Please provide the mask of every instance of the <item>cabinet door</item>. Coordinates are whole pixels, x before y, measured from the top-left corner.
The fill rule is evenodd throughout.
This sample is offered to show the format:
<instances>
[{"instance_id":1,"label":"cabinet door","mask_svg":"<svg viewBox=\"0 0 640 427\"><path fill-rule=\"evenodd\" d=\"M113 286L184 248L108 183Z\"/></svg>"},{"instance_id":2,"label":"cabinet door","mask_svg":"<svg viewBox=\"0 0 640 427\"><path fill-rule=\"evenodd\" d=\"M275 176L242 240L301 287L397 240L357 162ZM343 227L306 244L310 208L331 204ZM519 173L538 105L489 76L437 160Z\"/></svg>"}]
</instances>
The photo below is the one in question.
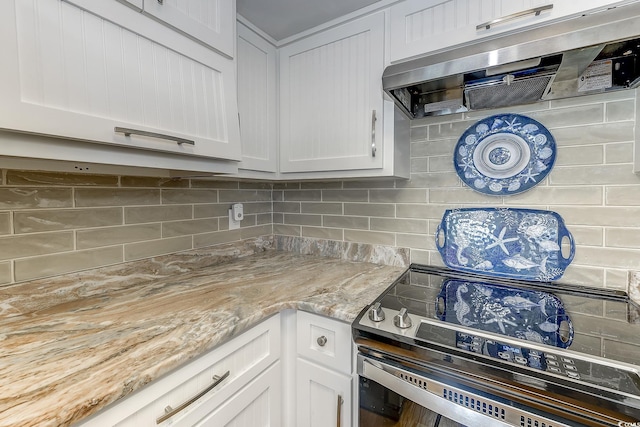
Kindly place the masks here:
<instances>
[{"instance_id":1,"label":"cabinet door","mask_svg":"<svg viewBox=\"0 0 640 427\"><path fill-rule=\"evenodd\" d=\"M236 20L235 13L235 1L227 0L144 0L144 13L149 15L225 54L230 57L234 57L234 41L235 35L234 28Z\"/></svg>"},{"instance_id":2,"label":"cabinet door","mask_svg":"<svg viewBox=\"0 0 640 427\"><path fill-rule=\"evenodd\" d=\"M281 375L280 362L277 362L243 389L224 403L203 420L195 424L185 424L185 426L210 427L280 427L282 423L281 409L282 405Z\"/></svg>"},{"instance_id":3,"label":"cabinet door","mask_svg":"<svg viewBox=\"0 0 640 427\"><path fill-rule=\"evenodd\" d=\"M88 2L111 17L89 12L76 5L58 0L6 1L0 20L0 44L3 52L0 69L0 128L11 130L183 155L234 160L240 160L240 148L234 63L175 33L119 2ZM117 127L168 135L167 139L114 132ZM208 51L200 56L187 56L180 47L189 52ZM114 24L117 15L117 22L125 22L127 27ZM175 44L168 48L164 41Z\"/></svg>"},{"instance_id":4,"label":"cabinet door","mask_svg":"<svg viewBox=\"0 0 640 427\"><path fill-rule=\"evenodd\" d=\"M337 420L340 415L340 426L347 427L351 425L352 398L351 387L352 377L348 376L298 358L297 363L297 387L296 392L297 427L334 427L338 425Z\"/></svg>"},{"instance_id":5,"label":"cabinet door","mask_svg":"<svg viewBox=\"0 0 640 427\"><path fill-rule=\"evenodd\" d=\"M238 23L237 61L238 75L238 106L239 110L242 153L242 161L239 167L243 169L271 172L275 172L277 168L277 131L276 56L276 48L242 24Z\"/></svg>"},{"instance_id":6,"label":"cabinet door","mask_svg":"<svg viewBox=\"0 0 640 427\"><path fill-rule=\"evenodd\" d=\"M280 97L281 115L280 140L280 172L324 171L381 168L383 154L380 145L374 154L372 145L382 138L382 117L383 100L381 86L381 77L384 65L384 14L380 12L306 38L280 48Z\"/></svg>"},{"instance_id":7,"label":"cabinet door","mask_svg":"<svg viewBox=\"0 0 640 427\"><path fill-rule=\"evenodd\" d=\"M393 5L390 10L390 47L391 62L426 53L441 50L455 45L468 43L481 38L493 36L502 33L536 25L607 6L629 2L604 0L564 1L542 0L407 0ZM489 21L543 6L552 6L552 9L543 11L538 15L532 13L486 28L476 29L476 26Z\"/></svg>"}]
</instances>

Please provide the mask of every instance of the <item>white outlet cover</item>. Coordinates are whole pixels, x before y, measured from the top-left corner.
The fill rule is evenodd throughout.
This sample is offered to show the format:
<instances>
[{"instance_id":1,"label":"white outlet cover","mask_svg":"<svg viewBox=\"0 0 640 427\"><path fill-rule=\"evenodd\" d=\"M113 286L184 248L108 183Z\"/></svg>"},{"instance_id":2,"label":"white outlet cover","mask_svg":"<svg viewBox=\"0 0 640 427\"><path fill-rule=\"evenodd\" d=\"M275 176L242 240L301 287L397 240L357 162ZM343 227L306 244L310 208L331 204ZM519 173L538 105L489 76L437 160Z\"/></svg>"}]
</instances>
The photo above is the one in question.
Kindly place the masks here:
<instances>
[{"instance_id":1,"label":"white outlet cover","mask_svg":"<svg viewBox=\"0 0 640 427\"><path fill-rule=\"evenodd\" d=\"M229 230L239 229L240 227L240 221L237 221L233 219L233 213L232 209L229 209L228 211L229 223Z\"/></svg>"}]
</instances>

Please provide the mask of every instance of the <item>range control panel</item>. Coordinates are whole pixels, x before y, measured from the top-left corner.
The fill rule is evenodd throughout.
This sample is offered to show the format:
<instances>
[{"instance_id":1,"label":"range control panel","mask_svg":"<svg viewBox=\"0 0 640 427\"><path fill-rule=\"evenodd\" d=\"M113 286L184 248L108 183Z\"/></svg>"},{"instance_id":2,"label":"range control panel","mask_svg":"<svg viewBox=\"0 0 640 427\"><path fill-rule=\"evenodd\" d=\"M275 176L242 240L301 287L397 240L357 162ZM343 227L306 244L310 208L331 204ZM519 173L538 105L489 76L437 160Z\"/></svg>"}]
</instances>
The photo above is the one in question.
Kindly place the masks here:
<instances>
[{"instance_id":1,"label":"range control panel","mask_svg":"<svg viewBox=\"0 0 640 427\"><path fill-rule=\"evenodd\" d=\"M523 347L512 346L495 340L460 332L455 332L456 336L456 347L463 350L481 354L505 361L532 368L563 375L573 379L580 379L580 374L577 366L574 360L568 357L561 356Z\"/></svg>"},{"instance_id":2,"label":"range control panel","mask_svg":"<svg viewBox=\"0 0 640 427\"><path fill-rule=\"evenodd\" d=\"M430 319L410 313L405 309L397 310L385 307L378 302L367 309L357 320L357 325L368 329L370 333L383 332L393 335L398 341L404 341L408 344L415 344L422 341L425 348L433 344L459 350L470 354L477 354L508 364L533 370L542 371L552 375L594 385L600 388L623 393L640 400L640 373L632 365L616 366L610 363L602 362L595 356L576 357L570 352L560 349L555 352L553 348L533 343L529 346L521 340L482 332L477 332L457 325L447 324L435 319Z\"/></svg>"}]
</instances>

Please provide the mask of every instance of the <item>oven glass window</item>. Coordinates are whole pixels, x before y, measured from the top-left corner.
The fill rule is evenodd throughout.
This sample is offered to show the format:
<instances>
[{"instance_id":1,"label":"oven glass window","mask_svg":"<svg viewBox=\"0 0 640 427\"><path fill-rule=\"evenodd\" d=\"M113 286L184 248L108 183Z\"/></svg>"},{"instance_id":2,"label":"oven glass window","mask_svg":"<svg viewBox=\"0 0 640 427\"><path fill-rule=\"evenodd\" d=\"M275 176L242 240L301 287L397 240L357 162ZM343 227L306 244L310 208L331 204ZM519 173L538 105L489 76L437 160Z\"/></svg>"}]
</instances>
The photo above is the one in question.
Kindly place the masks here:
<instances>
[{"instance_id":1,"label":"oven glass window","mask_svg":"<svg viewBox=\"0 0 640 427\"><path fill-rule=\"evenodd\" d=\"M421 406L405 398L375 382L360 376L359 393L359 427L467 427L444 416Z\"/></svg>"}]
</instances>

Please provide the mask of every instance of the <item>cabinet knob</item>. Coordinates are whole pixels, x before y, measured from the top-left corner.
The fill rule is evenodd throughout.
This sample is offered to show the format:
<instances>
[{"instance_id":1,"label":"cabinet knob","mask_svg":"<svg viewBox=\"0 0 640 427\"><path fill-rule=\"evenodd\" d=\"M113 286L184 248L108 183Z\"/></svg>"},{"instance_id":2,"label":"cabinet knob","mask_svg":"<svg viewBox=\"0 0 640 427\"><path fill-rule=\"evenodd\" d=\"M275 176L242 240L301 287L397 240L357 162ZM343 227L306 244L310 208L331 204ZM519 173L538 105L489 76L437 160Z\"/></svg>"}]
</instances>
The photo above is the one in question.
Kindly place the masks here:
<instances>
[{"instance_id":1,"label":"cabinet knob","mask_svg":"<svg viewBox=\"0 0 640 427\"><path fill-rule=\"evenodd\" d=\"M385 314L381 307L381 306L380 302L376 302L370 309L368 315L369 319L374 322L380 322L384 320L385 318Z\"/></svg>"},{"instance_id":2,"label":"cabinet knob","mask_svg":"<svg viewBox=\"0 0 640 427\"><path fill-rule=\"evenodd\" d=\"M408 314L406 308L402 308L398 314L394 317L394 325L399 328L402 329L406 329L412 326L412 322L411 319Z\"/></svg>"},{"instance_id":3,"label":"cabinet knob","mask_svg":"<svg viewBox=\"0 0 640 427\"><path fill-rule=\"evenodd\" d=\"M327 343L327 339L326 336L321 336L317 338L317 344L322 347Z\"/></svg>"}]
</instances>

